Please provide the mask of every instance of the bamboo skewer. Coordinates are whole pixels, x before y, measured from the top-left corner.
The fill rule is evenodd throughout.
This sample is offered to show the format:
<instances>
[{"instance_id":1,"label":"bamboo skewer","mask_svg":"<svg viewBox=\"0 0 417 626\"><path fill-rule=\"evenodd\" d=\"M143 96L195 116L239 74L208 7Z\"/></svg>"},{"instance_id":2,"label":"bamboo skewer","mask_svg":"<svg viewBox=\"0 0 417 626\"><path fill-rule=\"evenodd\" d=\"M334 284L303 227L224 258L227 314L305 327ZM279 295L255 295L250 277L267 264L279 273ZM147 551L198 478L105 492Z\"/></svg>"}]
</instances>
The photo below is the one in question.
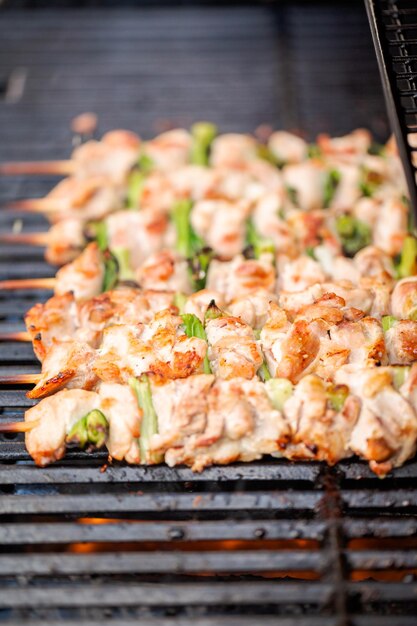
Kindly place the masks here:
<instances>
[{"instance_id":1,"label":"bamboo skewer","mask_svg":"<svg viewBox=\"0 0 417 626\"><path fill-rule=\"evenodd\" d=\"M41 374L15 374L13 375L0 375L0 385L17 384L35 384L41 379Z\"/></svg>"},{"instance_id":2,"label":"bamboo skewer","mask_svg":"<svg viewBox=\"0 0 417 626\"><path fill-rule=\"evenodd\" d=\"M50 213L68 210L68 202L66 199L62 198L44 197L46 198L37 198L14 201L6 204L2 210L11 211L9 210L33 213Z\"/></svg>"},{"instance_id":3,"label":"bamboo skewer","mask_svg":"<svg viewBox=\"0 0 417 626\"><path fill-rule=\"evenodd\" d=\"M34 246L38 246L43 247L48 245L49 239L49 234L46 232L35 232L31 233L0 233L0 243L22 244L26 244Z\"/></svg>"},{"instance_id":4,"label":"bamboo skewer","mask_svg":"<svg viewBox=\"0 0 417 626\"><path fill-rule=\"evenodd\" d=\"M53 290L55 286L56 282L56 278L53 277L49 278L40 278L20 279L16 279L6 280L0 281L0 291L14 290L25 289L48 289Z\"/></svg>"},{"instance_id":5,"label":"bamboo skewer","mask_svg":"<svg viewBox=\"0 0 417 626\"><path fill-rule=\"evenodd\" d=\"M27 422L13 422L2 424L0 422L0 432L13 432L17 433L22 432L28 432L40 424L40 420L38 419Z\"/></svg>"},{"instance_id":6,"label":"bamboo skewer","mask_svg":"<svg viewBox=\"0 0 417 626\"><path fill-rule=\"evenodd\" d=\"M74 161L70 160L57 160L55 161L40 161L18 162L7 162L0 164L0 175L8 176L13 175L64 175L64 176L73 174L76 170L76 165Z\"/></svg>"},{"instance_id":7,"label":"bamboo skewer","mask_svg":"<svg viewBox=\"0 0 417 626\"><path fill-rule=\"evenodd\" d=\"M0 342L31 342L31 337L29 333L25 331L19 331L21 332L0 333Z\"/></svg>"}]
</instances>

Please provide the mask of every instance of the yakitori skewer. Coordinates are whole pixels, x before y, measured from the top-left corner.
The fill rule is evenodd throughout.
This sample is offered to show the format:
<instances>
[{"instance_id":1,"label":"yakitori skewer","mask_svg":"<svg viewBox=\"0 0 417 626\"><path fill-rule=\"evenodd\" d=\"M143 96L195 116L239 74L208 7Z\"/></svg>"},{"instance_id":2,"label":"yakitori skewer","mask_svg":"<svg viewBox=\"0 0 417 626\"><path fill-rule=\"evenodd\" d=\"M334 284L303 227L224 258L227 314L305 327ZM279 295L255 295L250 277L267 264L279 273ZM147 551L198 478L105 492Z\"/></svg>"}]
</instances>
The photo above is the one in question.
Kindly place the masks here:
<instances>
[{"instance_id":1,"label":"yakitori skewer","mask_svg":"<svg viewBox=\"0 0 417 626\"><path fill-rule=\"evenodd\" d=\"M0 164L0 175L6 176L17 175L71 175L76 169L76 164L71 160L58 160L54 161L47 161L11 162Z\"/></svg>"},{"instance_id":2,"label":"yakitori skewer","mask_svg":"<svg viewBox=\"0 0 417 626\"><path fill-rule=\"evenodd\" d=\"M0 423L0 433L7 432L13 433L17 433L22 432L22 433L31 431L34 428L40 424L40 420L33 420L29 422L22 421L18 422Z\"/></svg>"},{"instance_id":3,"label":"yakitori skewer","mask_svg":"<svg viewBox=\"0 0 417 626\"><path fill-rule=\"evenodd\" d=\"M0 291L16 290L25 289L48 289L53 290L55 286L56 282L56 278L50 277L52 278L39 278L19 279L15 279L0 281Z\"/></svg>"},{"instance_id":4,"label":"yakitori skewer","mask_svg":"<svg viewBox=\"0 0 417 626\"><path fill-rule=\"evenodd\" d=\"M0 375L0 385L19 384L36 384L40 379L41 374L15 374L13 375Z\"/></svg>"},{"instance_id":5,"label":"yakitori skewer","mask_svg":"<svg viewBox=\"0 0 417 626\"><path fill-rule=\"evenodd\" d=\"M31 233L0 233L0 243L22 244L26 244L34 246L38 246L42 247L47 246L50 238L48 232L33 232Z\"/></svg>"},{"instance_id":6,"label":"yakitori skewer","mask_svg":"<svg viewBox=\"0 0 417 626\"><path fill-rule=\"evenodd\" d=\"M18 331L20 332L0 333L0 342L31 342L31 337L29 333L25 331Z\"/></svg>"},{"instance_id":7,"label":"yakitori skewer","mask_svg":"<svg viewBox=\"0 0 417 626\"><path fill-rule=\"evenodd\" d=\"M46 213L64 211L68 206L68 201L64 198L45 197L45 198L19 200L8 203L2 207L2 210L9 210L34 213Z\"/></svg>"}]
</instances>

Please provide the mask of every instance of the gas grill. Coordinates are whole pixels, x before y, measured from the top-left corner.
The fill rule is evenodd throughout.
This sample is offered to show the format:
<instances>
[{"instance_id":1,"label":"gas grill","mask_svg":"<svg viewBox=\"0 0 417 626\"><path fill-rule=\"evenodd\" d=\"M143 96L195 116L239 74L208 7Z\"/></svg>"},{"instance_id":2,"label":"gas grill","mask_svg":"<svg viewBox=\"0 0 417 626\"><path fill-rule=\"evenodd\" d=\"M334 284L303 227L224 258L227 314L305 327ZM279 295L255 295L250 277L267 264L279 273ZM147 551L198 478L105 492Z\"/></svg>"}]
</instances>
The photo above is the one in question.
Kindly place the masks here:
<instances>
[{"instance_id":1,"label":"gas grill","mask_svg":"<svg viewBox=\"0 0 417 626\"><path fill-rule=\"evenodd\" d=\"M266 460L262 462L210 468L198 475L185 468L108 466L106 455L70 451L62 462L45 469L34 468L24 448L22 435L0 435L0 624L79 626L144 624L154 626L415 626L417 609L417 462L409 463L381 481L355 459L331 468L318 464ZM389 134L376 60L362 3L256 3L149 8L146 3L119 2L116 8L96 8L93 2L53 3L67 8L42 8L43 2L8 2L0 11L0 161L67 157L71 147L70 119L89 109L98 112L101 132L116 126L131 128L146 136L165 127L208 117L224 130L251 131L262 121L277 127L305 130L309 137L324 129L336 135L363 125L383 140ZM3 246L0 250L0 279L53 275L38 249ZM22 315L34 302L48 298L47 292L21 292L0 297L0 334L23 329ZM38 372L39 368L29 344L0 342L1 374ZM1 185L0 202L44 194L51 188L51 179L4 178ZM31 402L22 387L0 388L0 420L20 419ZM43 218L0 213L0 228L8 231L15 220L24 219L25 230L39 230ZM384 2L385 18L400 18L412 2ZM416 11L406 13L409 24L417 23Z\"/></svg>"}]
</instances>

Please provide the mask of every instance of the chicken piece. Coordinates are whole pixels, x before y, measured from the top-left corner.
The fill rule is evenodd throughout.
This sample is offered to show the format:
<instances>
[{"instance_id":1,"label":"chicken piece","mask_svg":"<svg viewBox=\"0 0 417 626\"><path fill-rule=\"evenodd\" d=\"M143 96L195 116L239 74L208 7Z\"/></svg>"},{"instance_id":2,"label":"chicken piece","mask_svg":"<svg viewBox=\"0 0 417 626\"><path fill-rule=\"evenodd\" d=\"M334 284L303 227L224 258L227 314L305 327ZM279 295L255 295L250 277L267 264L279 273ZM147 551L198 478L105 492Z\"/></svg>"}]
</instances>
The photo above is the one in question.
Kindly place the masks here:
<instances>
[{"instance_id":1,"label":"chicken piece","mask_svg":"<svg viewBox=\"0 0 417 626\"><path fill-rule=\"evenodd\" d=\"M406 203L396 197L388 198L381 203L378 214L378 218L373 230L373 240L374 244L391 256L395 256L401 252L403 243L408 231L407 223L408 219L408 207Z\"/></svg>"},{"instance_id":2,"label":"chicken piece","mask_svg":"<svg viewBox=\"0 0 417 626\"><path fill-rule=\"evenodd\" d=\"M263 159L257 158L258 159L248 160L244 166L244 171L251 175L254 181L250 187L251 195L244 195L247 199L255 201L263 195L263 193L268 192L284 193L284 188L280 171L274 165Z\"/></svg>"},{"instance_id":3,"label":"chicken piece","mask_svg":"<svg viewBox=\"0 0 417 626\"><path fill-rule=\"evenodd\" d=\"M285 166L282 171L282 174L285 185L291 190L291 193L294 197L294 202L295 206L305 211L310 211L322 208L323 204L324 188L326 177L326 171L323 165L319 162L310 160L297 164Z\"/></svg>"},{"instance_id":4,"label":"chicken piece","mask_svg":"<svg viewBox=\"0 0 417 626\"><path fill-rule=\"evenodd\" d=\"M261 289L245 296L232 300L227 308L231 316L239 318L245 323L255 329L261 329L266 322L269 314L271 302L277 302L277 296L265 290Z\"/></svg>"},{"instance_id":5,"label":"chicken piece","mask_svg":"<svg viewBox=\"0 0 417 626\"><path fill-rule=\"evenodd\" d=\"M320 338L309 326L307 322L301 319L291 325L284 311L275 305L271 303L271 314L260 334L261 346L270 372L273 377L287 378L294 383L298 381L303 374L307 373L307 369L315 360L318 355L320 347Z\"/></svg>"},{"instance_id":6,"label":"chicken piece","mask_svg":"<svg viewBox=\"0 0 417 626\"><path fill-rule=\"evenodd\" d=\"M158 433L152 436L151 445L152 450L163 454L170 448L177 448L184 445L187 439L195 435L199 435L205 431L207 421L208 403L208 395L215 379L213 375L200 374L191 376L187 378L169 381L162 385L153 385L152 390L153 405L158 418Z\"/></svg>"},{"instance_id":7,"label":"chicken piece","mask_svg":"<svg viewBox=\"0 0 417 626\"><path fill-rule=\"evenodd\" d=\"M365 155L370 147L372 139L371 135L367 129L358 129L344 136L332 138L326 134L320 134L317 138L317 143L321 151L328 157L337 157L343 160L350 159L354 162L358 162L356 158ZM354 159L351 157L357 157Z\"/></svg>"},{"instance_id":8,"label":"chicken piece","mask_svg":"<svg viewBox=\"0 0 417 626\"><path fill-rule=\"evenodd\" d=\"M87 179L96 176L103 176L112 184L123 184L128 174L137 161L139 156L141 141L139 137L130 131L120 130L115 130L105 134L100 141L91 140L83 144L75 149L72 156L75 162L77 177Z\"/></svg>"},{"instance_id":9,"label":"chicken piece","mask_svg":"<svg viewBox=\"0 0 417 626\"><path fill-rule=\"evenodd\" d=\"M357 321L344 321L337 326L330 328L330 338L338 345L350 351L349 356L349 363L359 364L366 367L379 366L388 364L383 331L381 324L378 320L370 317L365 317Z\"/></svg>"},{"instance_id":10,"label":"chicken piece","mask_svg":"<svg viewBox=\"0 0 417 626\"><path fill-rule=\"evenodd\" d=\"M312 460L325 461L332 465L344 458L351 456L349 444L351 434L359 415L360 407L360 402L358 398L346 394L346 398L341 409L337 411L331 405L326 385L319 376L312 374L304 377L296 386L293 395L284 403L284 415L291 429L291 442L285 449L283 453L285 457L294 460Z\"/></svg>"},{"instance_id":11,"label":"chicken piece","mask_svg":"<svg viewBox=\"0 0 417 626\"><path fill-rule=\"evenodd\" d=\"M148 256L159 251L164 247L166 234L167 234L168 222L166 215L148 210L144 209L140 211L134 211L128 210L115 212L107 218L106 222L109 247L112 250L119 248L127 249L129 252L129 260L132 271L136 269L146 260Z\"/></svg>"},{"instance_id":12,"label":"chicken piece","mask_svg":"<svg viewBox=\"0 0 417 626\"><path fill-rule=\"evenodd\" d=\"M211 146L210 162L212 167L232 168L240 168L245 166L246 162L257 158L258 154L258 145L256 140L251 136L243 134L235 134L231 133L221 135L215 138Z\"/></svg>"},{"instance_id":13,"label":"chicken piece","mask_svg":"<svg viewBox=\"0 0 417 626\"><path fill-rule=\"evenodd\" d=\"M305 255L293 260L283 257L279 260L278 271L278 281L277 285L279 291L292 292L296 292L303 291L315 284L325 282L326 278L320 263Z\"/></svg>"},{"instance_id":14,"label":"chicken piece","mask_svg":"<svg viewBox=\"0 0 417 626\"><path fill-rule=\"evenodd\" d=\"M361 277L371 278L383 284L392 285L395 274L392 260L390 256L382 250L374 246L367 246L358 252L354 257L353 262Z\"/></svg>"},{"instance_id":15,"label":"chicken piece","mask_svg":"<svg viewBox=\"0 0 417 626\"><path fill-rule=\"evenodd\" d=\"M265 390L264 384L257 380L234 379L229 381L217 380L208 393L208 408L205 427L200 433L189 435L182 447L174 447L166 451L165 461L171 466L184 463L192 466L193 471L200 471L211 464L225 464L235 461L251 461L281 449L285 446L289 438L289 429L281 414L273 408ZM204 418L200 417L201 424Z\"/></svg>"},{"instance_id":16,"label":"chicken piece","mask_svg":"<svg viewBox=\"0 0 417 626\"><path fill-rule=\"evenodd\" d=\"M251 203L259 199L266 190L264 185L259 180L259 178L266 179L266 186L275 188L277 184L281 185L281 179L278 173L274 170L278 177L278 181L274 174L271 181L271 170L265 171L263 165L259 166L259 160L246 162L242 169L233 169L222 167L212 169L215 178L212 188L206 193L206 199L219 200L226 200L230 202L236 202L245 200Z\"/></svg>"},{"instance_id":17,"label":"chicken piece","mask_svg":"<svg viewBox=\"0 0 417 626\"><path fill-rule=\"evenodd\" d=\"M235 202L229 202L222 200L204 200L196 203L193 207L191 214L191 223L194 230L205 242L210 247L218 254L225 259L230 259L241 252L245 248L246 228L246 222L250 209L250 205L246 200L242 200Z\"/></svg>"},{"instance_id":18,"label":"chicken piece","mask_svg":"<svg viewBox=\"0 0 417 626\"><path fill-rule=\"evenodd\" d=\"M184 313L189 314L195 314L203 323L208 307L213 301L218 308L222 309L225 305L223 294L217 291L208 289L203 289L192 294L188 297L184 307Z\"/></svg>"},{"instance_id":19,"label":"chicken piece","mask_svg":"<svg viewBox=\"0 0 417 626\"><path fill-rule=\"evenodd\" d=\"M157 312L173 306L174 294L170 292L134 289L125 287L123 288L107 292L78 305L78 314L79 326L76 332L77 339L88 343L95 348L99 347L104 329L110 325L146 323L150 322Z\"/></svg>"},{"instance_id":20,"label":"chicken piece","mask_svg":"<svg viewBox=\"0 0 417 626\"><path fill-rule=\"evenodd\" d=\"M349 281L340 281L336 282L325 282L321 284L315 284L300 292L292 292L280 291L279 296L279 305L289 314L290 318L294 318L298 311L304 307L312 304L319 299L326 293L332 293L343 299L347 308L354 309L368 313L371 311L374 301L374 297L371 290L356 287Z\"/></svg>"},{"instance_id":21,"label":"chicken piece","mask_svg":"<svg viewBox=\"0 0 417 626\"><path fill-rule=\"evenodd\" d=\"M64 456L66 448L65 441L67 436L77 421L93 410L99 408L100 403L99 394L79 389L67 390L65 389L44 400L26 411L25 418L26 423L37 422L35 426L25 434L25 443L28 451L38 466L43 466L60 459Z\"/></svg>"},{"instance_id":22,"label":"chicken piece","mask_svg":"<svg viewBox=\"0 0 417 626\"><path fill-rule=\"evenodd\" d=\"M144 373L152 374L159 380L183 378L200 371L207 349L206 341L198 338L185 335L182 325L182 319L168 311L159 311L149 324L132 326L124 325L114 325L105 329L99 355L94 364L94 371L100 379L109 382L116 382L127 381L132 376L137 377Z\"/></svg>"},{"instance_id":23,"label":"chicken piece","mask_svg":"<svg viewBox=\"0 0 417 626\"><path fill-rule=\"evenodd\" d=\"M389 363L392 365L410 365L417 360L417 321L403 320L395 323L385 334L385 343L387 348Z\"/></svg>"},{"instance_id":24,"label":"chicken piece","mask_svg":"<svg viewBox=\"0 0 417 626\"><path fill-rule=\"evenodd\" d=\"M84 223L91 220L101 219L111 212L123 208L125 189L121 186L116 186L106 178L98 176L81 179L73 176L64 179L57 184L46 197L51 201L56 201L56 210L47 213L48 219L53 223L70 218L74 218Z\"/></svg>"},{"instance_id":25,"label":"chicken piece","mask_svg":"<svg viewBox=\"0 0 417 626\"><path fill-rule=\"evenodd\" d=\"M341 252L341 247L337 238L330 227L329 210L312 210L307 212L294 209L288 212L286 221L291 229L292 234L300 252L304 252L308 249L313 249L316 254L317 247L321 244L328 248L328 252L332 257Z\"/></svg>"},{"instance_id":26,"label":"chicken piece","mask_svg":"<svg viewBox=\"0 0 417 626\"><path fill-rule=\"evenodd\" d=\"M174 129L161 134L146 143L144 151L147 156L151 159L156 169L164 173L172 171L184 166L189 163L192 140L190 133L183 129Z\"/></svg>"},{"instance_id":27,"label":"chicken piece","mask_svg":"<svg viewBox=\"0 0 417 626\"><path fill-rule=\"evenodd\" d=\"M211 263L208 272L206 284L208 289L218 291L223 294L226 303L232 302L236 298L243 297L260 290L264 290L273 293L275 286L275 269L272 263L271 255L265 254L256 260L252 259L246 260L243 256L239 255L234 257L230 262L225 262L214 260Z\"/></svg>"},{"instance_id":28,"label":"chicken piece","mask_svg":"<svg viewBox=\"0 0 417 626\"><path fill-rule=\"evenodd\" d=\"M352 451L368 461L372 470L380 476L384 476L394 467L400 466L415 453L417 433L417 416L413 409L404 397L393 388L390 368L366 368L348 365L343 367L337 372L336 383L348 385L353 393L361 398L362 402L360 414L352 433L349 444Z\"/></svg>"},{"instance_id":29,"label":"chicken piece","mask_svg":"<svg viewBox=\"0 0 417 626\"><path fill-rule=\"evenodd\" d=\"M170 176L157 170L153 170L148 174L143 182L140 195L140 208L149 212L168 214L171 210L176 200L184 196L176 190Z\"/></svg>"},{"instance_id":30,"label":"chicken piece","mask_svg":"<svg viewBox=\"0 0 417 626\"><path fill-rule=\"evenodd\" d=\"M43 304L39 303L33 306L25 315L25 323L33 344L33 348L38 360L43 361L47 352L51 346L54 339L69 339L74 336L77 326L77 309L73 294L70 292L60 296L54 296Z\"/></svg>"},{"instance_id":31,"label":"chicken piece","mask_svg":"<svg viewBox=\"0 0 417 626\"><path fill-rule=\"evenodd\" d=\"M74 260L86 245L86 239L84 233L83 222L76 218L67 218L52 225L48 232L48 242L45 254L45 258L47 262L53 265L63 265Z\"/></svg>"},{"instance_id":32,"label":"chicken piece","mask_svg":"<svg viewBox=\"0 0 417 626\"><path fill-rule=\"evenodd\" d=\"M237 318L231 317L219 317L207 321L205 329L209 346L208 356L212 370L217 377L228 380L237 377L249 379L253 378L264 360L255 338L252 328Z\"/></svg>"},{"instance_id":33,"label":"chicken piece","mask_svg":"<svg viewBox=\"0 0 417 626\"><path fill-rule=\"evenodd\" d=\"M56 275L55 294L59 296L69 292L73 293L76 300L85 300L93 297L99 294L102 290L105 270L102 255L97 244L94 242L89 244L77 259L71 263L59 269Z\"/></svg>"},{"instance_id":34,"label":"chicken piece","mask_svg":"<svg viewBox=\"0 0 417 626\"><path fill-rule=\"evenodd\" d=\"M262 196L256 204L252 216L252 220L256 231L262 237L272 240L277 253L286 254L290 256L294 256L296 252L295 236L290 225L285 219L280 217L280 209L282 212L285 199L284 194L279 192L272 192Z\"/></svg>"},{"instance_id":35,"label":"chicken piece","mask_svg":"<svg viewBox=\"0 0 417 626\"><path fill-rule=\"evenodd\" d=\"M136 279L138 283L144 289L151 289L165 291L175 291L187 294L192 291L190 279L190 275L187 261L183 260L175 253L165 249L157 253L150 255L140 266L136 272Z\"/></svg>"},{"instance_id":36,"label":"chicken piece","mask_svg":"<svg viewBox=\"0 0 417 626\"><path fill-rule=\"evenodd\" d=\"M215 192L216 186L218 182L218 172L210 168L196 165L187 165L179 169L174 170L166 176L171 186L176 199L187 198L196 201L211 197ZM170 203L172 208L173 202Z\"/></svg>"},{"instance_id":37,"label":"chicken piece","mask_svg":"<svg viewBox=\"0 0 417 626\"><path fill-rule=\"evenodd\" d=\"M308 155L308 145L303 139L291 133L284 131L277 131L272 133L268 141L268 147L276 159L281 163L297 164L305 160Z\"/></svg>"},{"instance_id":38,"label":"chicken piece","mask_svg":"<svg viewBox=\"0 0 417 626\"><path fill-rule=\"evenodd\" d=\"M391 308L393 316L399 319L409 319L413 320L417 319L417 277L407 277L397 282L392 293L391 300Z\"/></svg>"},{"instance_id":39,"label":"chicken piece","mask_svg":"<svg viewBox=\"0 0 417 626\"><path fill-rule=\"evenodd\" d=\"M347 164L339 163L336 168L335 168L339 175L339 180L330 203L330 208L338 212L351 208L359 199L361 195L360 183L361 181L361 171L356 164Z\"/></svg>"},{"instance_id":40,"label":"chicken piece","mask_svg":"<svg viewBox=\"0 0 417 626\"><path fill-rule=\"evenodd\" d=\"M100 401L100 406L109 424L109 435L106 444L109 454L112 458L120 461L125 460L129 463L140 463L139 439L142 416L142 411L139 407L135 394L130 387L126 385L103 383L100 387L99 393Z\"/></svg>"},{"instance_id":41,"label":"chicken piece","mask_svg":"<svg viewBox=\"0 0 417 626\"><path fill-rule=\"evenodd\" d=\"M41 377L35 387L26 394L30 398L41 398L50 395L63 388L79 388L89 390L93 389L97 382L97 377L92 369L93 364L96 356L96 351L87 345L73 340L63 340L59 341L54 339L43 361Z\"/></svg>"}]
</instances>

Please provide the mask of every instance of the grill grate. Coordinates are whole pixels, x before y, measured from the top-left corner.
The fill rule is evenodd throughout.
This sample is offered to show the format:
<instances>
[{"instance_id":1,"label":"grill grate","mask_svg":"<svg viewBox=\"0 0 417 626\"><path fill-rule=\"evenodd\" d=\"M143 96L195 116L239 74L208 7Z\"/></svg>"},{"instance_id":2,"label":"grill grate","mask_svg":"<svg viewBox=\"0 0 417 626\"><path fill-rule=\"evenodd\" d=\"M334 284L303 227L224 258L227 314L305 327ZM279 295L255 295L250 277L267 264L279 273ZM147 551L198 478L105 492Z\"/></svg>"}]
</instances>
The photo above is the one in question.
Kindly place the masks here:
<instances>
[{"instance_id":1,"label":"grill grate","mask_svg":"<svg viewBox=\"0 0 417 626\"><path fill-rule=\"evenodd\" d=\"M198 476L184 468L110 466L101 472L106 455L72 452L58 465L35 470L24 449L22 435L2 435L0 441L0 622L6 624L102 626L107 624L165 626L415 626L417 611L417 516L417 463L410 463L381 482L360 462L345 462L333 470L317 464L272 461L208 469ZM144 133L156 130L154 119L187 124L198 117L212 118L224 130L252 130L262 120L279 127L305 128L310 136L322 130L338 134L371 122L373 131L381 140L388 134L372 47L362 6L354 2L343 2L337 7L294 2L265 7L155 9L35 11L4 10L0 24L0 75L5 81L15 67L27 68L26 85L20 102L0 104L1 143L0 160L66 157L70 146L69 119L86 108L98 111L102 132L118 124ZM0 250L0 277L47 276L54 272L43 262L41 250L3 246ZM47 293L20 292L11 298L0 297L0 333L22 329L22 314ZM0 373L38 371L30 345L0 342ZM0 201L44 195L51 186L50 178L2 180ZM18 387L0 390L0 420L21 419L24 408L33 404ZM39 217L24 217L24 230L39 230L45 222ZM0 229L9 230L16 217L0 213Z\"/></svg>"}]
</instances>

